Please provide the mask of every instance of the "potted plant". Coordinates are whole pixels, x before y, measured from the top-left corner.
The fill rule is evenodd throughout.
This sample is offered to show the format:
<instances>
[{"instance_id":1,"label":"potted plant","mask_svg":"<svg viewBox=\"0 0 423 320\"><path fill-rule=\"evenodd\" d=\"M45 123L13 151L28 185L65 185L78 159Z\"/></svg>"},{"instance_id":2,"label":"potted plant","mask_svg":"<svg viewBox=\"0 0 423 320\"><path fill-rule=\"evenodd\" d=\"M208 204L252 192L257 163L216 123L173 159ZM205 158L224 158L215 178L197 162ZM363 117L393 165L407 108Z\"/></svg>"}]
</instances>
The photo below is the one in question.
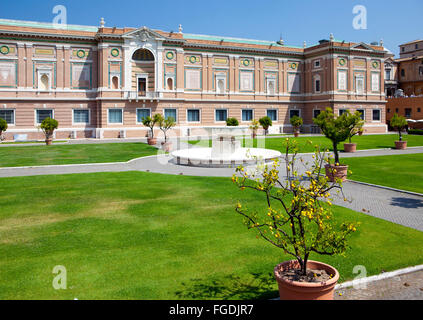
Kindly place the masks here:
<instances>
[{"instance_id":1,"label":"potted plant","mask_svg":"<svg viewBox=\"0 0 423 320\"><path fill-rule=\"evenodd\" d=\"M142 121L143 125L149 128L150 128L150 134L148 138L147 137L147 142L149 145L153 145L153 146L157 144L157 140L154 135L154 128L159 121L161 116L162 115L157 114L152 117L149 116L142 119Z\"/></svg>"},{"instance_id":2,"label":"potted plant","mask_svg":"<svg viewBox=\"0 0 423 320\"><path fill-rule=\"evenodd\" d=\"M347 249L347 237L357 230L358 223L346 222L339 224L333 220L330 193L334 190L342 191L342 186L339 181L330 183L326 176L320 174L323 168L325 156L320 151L316 151L313 163L307 173L307 182L299 176L296 170L298 149L294 143L287 139L284 174L287 178L279 179L280 166L277 159L272 165L265 165L260 171L252 172L240 166L231 180L242 190L249 189L262 194L265 205L261 208L250 209L238 201L235 211L244 217L244 222L248 228L257 231L258 236L280 249L286 254L293 257L293 260L284 262L275 267L274 274L277 281L281 300L329 300L333 299L334 290L340 274L333 266L309 259L311 253L327 256L331 256L345 253Z\"/></svg>"},{"instance_id":3,"label":"potted plant","mask_svg":"<svg viewBox=\"0 0 423 320\"><path fill-rule=\"evenodd\" d=\"M240 126L239 125L239 121L235 118L227 118L226 122L227 126L232 127Z\"/></svg>"},{"instance_id":4,"label":"potted plant","mask_svg":"<svg viewBox=\"0 0 423 320\"><path fill-rule=\"evenodd\" d=\"M333 164L329 163L325 167L327 175L331 181L338 179L345 181L347 177L348 171L348 165L344 165L340 164L338 146L338 144L346 140L350 134L350 129L348 125L347 116L347 112L336 118L331 108L327 108L326 110L320 113L318 117L313 119L313 121L321 130L326 137L331 140L333 147L333 151L335 159Z\"/></svg>"},{"instance_id":5,"label":"potted plant","mask_svg":"<svg viewBox=\"0 0 423 320\"><path fill-rule=\"evenodd\" d=\"M158 122L160 130L163 132L165 140L161 143L162 147L165 152L169 152L173 149L172 148L173 145L171 141L168 141L167 132L171 129L176 126L176 123L174 118L169 116L166 120L161 114L158 118Z\"/></svg>"},{"instance_id":6,"label":"potted plant","mask_svg":"<svg viewBox=\"0 0 423 320\"><path fill-rule=\"evenodd\" d=\"M358 132L358 135L361 136L364 134L364 129L362 128L360 128Z\"/></svg>"},{"instance_id":7,"label":"potted plant","mask_svg":"<svg viewBox=\"0 0 423 320\"><path fill-rule=\"evenodd\" d=\"M303 124L303 119L301 117L297 116L293 116L290 120L291 125L293 126L294 136L297 137L299 136L300 132L300 128Z\"/></svg>"},{"instance_id":8,"label":"potted plant","mask_svg":"<svg viewBox=\"0 0 423 320\"><path fill-rule=\"evenodd\" d=\"M258 121L255 119L253 119L250 126L250 130L252 130L252 137L254 140L257 136L257 131L259 128L259 121Z\"/></svg>"},{"instance_id":9,"label":"potted plant","mask_svg":"<svg viewBox=\"0 0 423 320\"><path fill-rule=\"evenodd\" d=\"M271 118L267 116L264 117L258 120L260 124L264 130L266 136L268 134L268 130L273 124Z\"/></svg>"},{"instance_id":10,"label":"potted plant","mask_svg":"<svg viewBox=\"0 0 423 320\"><path fill-rule=\"evenodd\" d=\"M54 131L55 130L58 128L59 124L57 120L50 118L45 118L42 122L40 126L45 135L45 139L46 145L51 145L52 143Z\"/></svg>"},{"instance_id":11,"label":"potted plant","mask_svg":"<svg viewBox=\"0 0 423 320\"><path fill-rule=\"evenodd\" d=\"M1 118L0 119L0 142L1 142L5 139L4 134L5 130L6 131L8 127L7 121Z\"/></svg>"},{"instance_id":12,"label":"potted plant","mask_svg":"<svg viewBox=\"0 0 423 320\"><path fill-rule=\"evenodd\" d=\"M408 125L408 123L405 117L400 116L396 113L395 113L390 122L390 126L399 133L399 141L395 141L395 143L396 149L403 150L407 148L407 141L403 141L402 132Z\"/></svg>"},{"instance_id":13,"label":"potted plant","mask_svg":"<svg viewBox=\"0 0 423 320\"><path fill-rule=\"evenodd\" d=\"M362 129L364 125L364 121L361 118L361 113L357 111L353 114L352 114L347 110L346 114L347 114L345 118L346 124L349 128L349 136L348 134L349 143L345 143L344 146L344 151L349 153L353 153L356 152L357 146L357 144L353 143L352 142L352 138L359 133Z\"/></svg>"}]
</instances>

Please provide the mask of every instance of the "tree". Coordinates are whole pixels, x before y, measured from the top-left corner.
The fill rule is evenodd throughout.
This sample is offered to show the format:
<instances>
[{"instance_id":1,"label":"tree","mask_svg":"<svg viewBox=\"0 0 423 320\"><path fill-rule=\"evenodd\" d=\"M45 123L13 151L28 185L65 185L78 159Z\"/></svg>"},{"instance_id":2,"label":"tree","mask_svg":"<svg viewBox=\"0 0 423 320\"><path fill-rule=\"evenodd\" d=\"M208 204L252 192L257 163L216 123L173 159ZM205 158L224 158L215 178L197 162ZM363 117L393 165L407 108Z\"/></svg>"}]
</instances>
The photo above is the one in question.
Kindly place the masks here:
<instances>
[{"instance_id":1,"label":"tree","mask_svg":"<svg viewBox=\"0 0 423 320\"><path fill-rule=\"evenodd\" d=\"M303 124L303 119L301 117L297 116L293 116L290 120L290 122L293 127L295 132L298 132L300 128Z\"/></svg>"},{"instance_id":2,"label":"tree","mask_svg":"<svg viewBox=\"0 0 423 320\"><path fill-rule=\"evenodd\" d=\"M265 135L267 135L269 127L271 127L273 124L271 118L267 116L264 117L259 120L259 122L260 124L265 131Z\"/></svg>"},{"instance_id":3,"label":"tree","mask_svg":"<svg viewBox=\"0 0 423 320\"><path fill-rule=\"evenodd\" d=\"M240 126L239 125L239 121L235 118L228 118L226 121L227 126L232 127Z\"/></svg>"},{"instance_id":4,"label":"tree","mask_svg":"<svg viewBox=\"0 0 423 320\"><path fill-rule=\"evenodd\" d=\"M255 138L257 134L257 130L259 129L259 121L258 121L255 119L253 119L249 128L250 128L251 131L252 129L253 134L253 138Z\"/></svg>"},{"instance_id":5,"label":"tree","mask_svg":"<svg viewBox=\"0 0 423 320\"><path fill-rule=\"evenodd\" d=\"M390 122L390 126L396 130L399 134L399 141L402 141L402 132L408 125L408 123L405 117L400 116L396 113L395 113Z\"/></svg>"},{"instance_id":6,"label":"tree","mask_svg":"<svg viewBox=\"0 0 423 320\"><path fill-rule=\"evenodd\" d=\"M159 123L161 115L159 114L155 114L152 119L150 116L143 118L142 117L142 121L143 125L149 128L150 128L150 136L153 140L154 136L154 127L155 127L157 123Z\"/></svg>"},{"instance_id":7,"label":"tree","mask_svg":"<svg viewBox=\"0 0 423 320\"><path fill-rule=\"evenodd\" d=\"M332 108L328 108L317 117L312 120L321 130L326 137L331 140L333 146L333 150L335 158L335 165L339 164L339 157L338 144L348 139L350 132L350 128L348 125L347 117L347 113L335 118Z\"/></svg>"},{"instance_id":8,"label":"tree","mask_svg":"<svg viewBox=\"0 0 423 320\"><path fill-rule=\"evenodd\" d=\"M295 257L299 264L303 275L307 274L307 264L311 253L330 256L344 253L347 248L347 237L357 230L358 223L348 222L338 224L334 221L331 208L332 204L330 193L334 190L342 193L342 186L339 181L330 183L322 173L326 158L317 147L311 169L305 173L308 177L308 182L297 173L297 162L298 148L294 140L287 139L285 158L285 173L286 179L280 180L279 173L281 169L277 160L271 165L264 165L261 171L252 172L241 167L237 168L237 172L231 180L242 190L248 189L256 191L264 195L265 204L262 208L250 210L239 202L236 207L236 212L243 216L245 225L250 229L256 230L258 235L287 254Z\"/></svg>"},{"instance_id":9,"label":"tree","mask_svg":"<svg viewBox=\"0 0 423 320\"><path fill-rule=\"evenodd\" d=\"M364 125L364 120L361 119L361 114L358 110L353 114L351 114L349 110L346 111L345 122L349 129L349 133L348 137L350 145L352 142L352 137L360 133L361 132Z\"/></svg>"},{"instance_id":10,"label":"tree","mask_svg":"<svg viewBox=\"0 0 423 320\"><path fill-rule=\"evenodd\" d=\"M174 118L173 117L169 117L166 119L161 115L159 115L158 120L159 127L160 129L164 134L165 140L165 144L167 141L167 134L168 130L169 130L176 126L176 122Z\"/></svg>"},{"instance_id":11,"label":"tree","mask_svg":"<svg viewBox=\"0 0 423 320\"><path fill-rule=\"evenodd\" d=\"M7 130L8 126L8 125L5 119L0 118L0 140L1 142L4 138L3 135L3 131L4 133Z\"/></svg>"},{"instance_id":12,"label":"tree","mask_svg":"<svg viewBox=\"0 0 423 320\"><path fill-rule=\"evenodd\" d=\"M54 130L55 130L58 128L59 124L57 120L50 118L45 118L42 122L40 126L45 135L47 141L53 137Z\"/></svg>"}]
</instances>

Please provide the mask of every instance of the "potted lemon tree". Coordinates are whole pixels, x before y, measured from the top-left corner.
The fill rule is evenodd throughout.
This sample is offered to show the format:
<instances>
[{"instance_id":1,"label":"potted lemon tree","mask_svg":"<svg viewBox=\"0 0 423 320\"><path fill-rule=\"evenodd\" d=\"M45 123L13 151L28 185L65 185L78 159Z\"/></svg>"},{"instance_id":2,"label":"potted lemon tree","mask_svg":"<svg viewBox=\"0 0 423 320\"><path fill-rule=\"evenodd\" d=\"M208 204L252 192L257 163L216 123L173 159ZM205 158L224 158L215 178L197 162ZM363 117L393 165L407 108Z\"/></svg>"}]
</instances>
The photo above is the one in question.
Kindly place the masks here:
<instances>
[{"instance_id":1,"label":"potted lemon tree","mask_svg":"<svg viewBox=\"0 0 423 320\"><path fill-rule=\"evenodd\" d=\"M252 137L254 140L257 136L257 132L259 128L259 121L258 121L255 119L253 119L250 126L250 130L252 131Z\"/></svg>"},{"instance_id":2,"label":"potted lemon tree","mask_svg":"<svg viewBox=\"0 0 423 320\"><path fill-rule=\"evenodd\" d=\"M268 133L269 128L273 125L273 123L270 117L266 116L260 119L259 118L259 123L262 127L264 130L265 135L269 134Z\"/></svg>"},{"instance_id":3,"label":"potted lemon tree","mask_svg":"<svg viewBox=\"0 0 423 320\"><path fill-rule=\"evenodd\" d=\"M173 146L172 142L168 141L168 137L167 132L177 125L174 118L169 116L166 120L163 116L159 115L158 118L158 122L160 130L163 132L165 141L161 143L162 147L165 152L169 152L172 150Z\"/></svg>"},{"instance_id":4,"label":"potted lemon tree","mask_svg":"<svg viewBox=\"0 0 423 320\"><path fill-rule=\"evenodd\" d=\"M364 124L364 120L361 119L361 114L358 110L353 114L352 115L348 109L345 117L346 125L349 129L349 133L348 137L349 143L344 143L344 151L348 153L352 153L356 152L357 148L357 144L356 143L352 143L352 138L356 135L361 133L359 132L362 132Z\"/></svg>"},{"instance_id":5,"label":"potted lemon tree","mask_svg":"<svg viewBox=\"0 0 423 320\"><path fill-rule=\"evenodd\" d=\"M301 117L297 116L293 116L290 120L290 122L293 128L294 136L297 137L298 137L300 133L300 129L303 124L303 119Z\"/></svg>"},{"instance_id":6,"label":"potted lemon tree","mask_svg":"<svg viewBox=\"0 0 423 320\"><path fill-rule=\"evenodd\" d=\"M4 132L7 130L8 126L7 121L1 118L0 119L0 142L2 142L3 141L5 137L4 136Z\"/></svg>"},{"instance_id":7,"label":"potted lemon tree","mask_svg":"<svg viewBox=\"0 0 423 320\"><path fill-rule=\"evenodd\" d=\"M326 176L321 174L326 156L317 149L313 163L305 174L308 178L308 182L297 173L297 156L298 148L295 141L287 140L285 159L285 168L281 168L277 159L272 165L264 165L260 171L255 172L239 167L231 180L242 190L251 190L261 194L265 204L259 208L249 208L248 204L237 202L236 211L244 218L244 222L248 229L255 230L260 237L281 250L284 254L294 258L275 266L274 275L277 281L281 300L333 300L334 289L339 277L339 273L334 267L324 263L310 259L310 254L329 256L345 253L348 247L347 238L356 231L359 223L353 222L336 223L333 219L332 206L330 192L337 190L342 191L342 185L340 181L330 182ZM282 170L286 179L279 179L279 175Z\"/></svg>"},{"instance_id":8,"label":"potted lemon tree","mask_svg":"<svg viewBox=\"0 0 423 320\"><path fill-rule=\"evenodd\" d=\"M318 117L313 119L313 121L321 130L326 137L332 142L334 157L334 163L328 163L325 167L326 173L330 180L333 181L336 179L340 179L344 182L347 178L348 172L348 165L344 165L340 164L340 161L338 145L348 139L350 135L350 129L348 119L348 113L345 113L340 116L336 118L331 108L327 108L326 110L320 113Z\"/></svg>"},{"instance_id":9,"label":"potted lemon tree","mask_svg":"<svg viewBox=\"0 0 423 320\"><path fill-rule=\"evenodd\" d=\"M148 138L147 137L147 142L148 144L153 146L157 144L157 139L155 138L154 131L154 127L159 123L161 115L157 114L156 114L152 117L149 116L142 119L142 124L150 129L150 134Z\"/></svg>"},{"instance_id":10,"label":"potted lemon tree","mask_svg":"<svg viewBox=\"0 0 423 320\"><path fill-rule=\"evenodd\" d=\"M43 120L40 126L41 130L43 131L45 135L45 139L46 145L51 145L52 143L54 131L55 130L58 128L59 124L57 120L51 118L47 118Z\"/></svg>"},{"instance_id":11,"label":"potted lemon tree","mask_svg":"<svg viewBox=\"0 0 423 320\"><path fill-rule=\"evenodd\" d=\"M407 141L403 141L402 132L403 131L405 130L408 125L408 123L405 117L400 116L396 113L395 113L390 122L390 126L399 133L399 141L395 141L395 145L396 149L403 150L407 148Z\"/></svg>"}]
</instances>

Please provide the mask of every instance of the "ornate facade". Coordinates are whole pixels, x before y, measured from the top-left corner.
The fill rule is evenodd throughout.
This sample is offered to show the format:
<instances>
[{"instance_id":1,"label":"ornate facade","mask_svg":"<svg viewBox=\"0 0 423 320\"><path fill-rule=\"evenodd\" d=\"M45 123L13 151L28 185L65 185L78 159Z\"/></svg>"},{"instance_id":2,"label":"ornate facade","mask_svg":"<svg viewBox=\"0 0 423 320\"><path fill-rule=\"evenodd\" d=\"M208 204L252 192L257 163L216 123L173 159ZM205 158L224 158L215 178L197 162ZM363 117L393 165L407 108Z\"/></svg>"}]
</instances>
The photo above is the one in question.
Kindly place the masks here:
<instances>
[{"instance_id":1,"label":"ornate facade","mask_svg":"<svg viewBox=\"0 0 423 320\"><path fill-rule=\"evenodd\" d=\"M292 132L289 118L296 114L304 118L304 132L315 132L311 119L329 106L339 115L344 110L360 110L366 122L365 129L367 133L384 133L387 129L386 122L384 80L387 52L382 46L334 40L333 36L312 46L296 47L284 45L282 41L276 42L190 34L154 30L144 27L138 29L72 26L60 29L51 24L4 20L0 20L0 117L5 118L10 125L5 138L12 140L19 134L31 139L41 139L41 134L37 127L44 117L52 116L61 123L55 138L93 138L144 137L148 131L141 123L143 117L157 113L177 119L176 133L183 136L200 134L203 127L224 125L227 117L236 117L242 126L267 115L273 119L272 133Z\"/></svg>"}]
</instances>

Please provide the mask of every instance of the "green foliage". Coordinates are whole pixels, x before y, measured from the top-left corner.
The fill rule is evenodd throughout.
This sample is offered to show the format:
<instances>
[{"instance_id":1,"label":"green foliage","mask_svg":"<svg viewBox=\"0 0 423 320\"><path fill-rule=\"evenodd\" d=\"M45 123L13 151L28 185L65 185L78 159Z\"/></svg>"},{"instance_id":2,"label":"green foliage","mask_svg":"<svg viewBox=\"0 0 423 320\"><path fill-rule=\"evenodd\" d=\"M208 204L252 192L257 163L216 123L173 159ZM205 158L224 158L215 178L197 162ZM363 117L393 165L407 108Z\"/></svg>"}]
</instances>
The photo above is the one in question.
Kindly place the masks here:
<instances>
[{"instance_id":1,"label":"green foliage","mask_svg":"<svg viewBox=\"0 0 423 320\"><path fill-rule=\"evenodd\" d=\"M345 114L345 124L349 129L349 136L348 134L349 143L353 142L351 141L352 137L353 137L361 132L363 132L364 120L361 119L361 114L358 110L353 114L352 115L348 109Z\"/></svg>"},{"instance_id":2,"label":"green foliage","mask_svg":"<svg viewBox=\"0 0 423 320\"><path fill-rule=\"evenodd\" d=\"M176 122L174 118L172 117L168 117L166 120L162 115L158 115L158 122L160 129L164 134L165 140L166 143L167 141L167 134L168 130L169 130L176 126Z\"/></svg>"},{"instance_id":3,"label":"green foliage","mask_svg":"<svg viewBox=\"0 0 423 320\"><path fill-rule=\"evenodd\" d=\"M232 180L242 190L251 189L263 194L267 209L251 211L243 207L241 203L237 204L236 211L244 217L244 222L249 229L257 230L259 236L293 257L299 262L304 275L307 271L307 263L311 253L330 256L345 253L347 247L347 237L357 230L357 223L343 223L338 225L333 221L331 191L336 190L342 195L342 185L340 179L330 184L327 177L323 173L325 164L329 159L316 148L313 164L309 166L310 170L305 173L308 178L307 182L297 173L297 153L298 149L296 143L287 139L285 155L285 169L284 174L288 179L279 180L280 168L278 160L274 161L273 165L264 165L255 172L246 171L242 166L237 169L237 173L233 176Z\"/></svg>"},{"instance_id":4,"label":"green foliage","mask_svg":"<svg viewBox=\"0 0 423 320\"><path fill-rule=\"evenodd\" d=\"M350 124L348 120L348 113L344 113L344 114L336 118L331 108L327 108L326 110L320 113L318 117L313 119L313 122L321 129L323 133L327 138L331 140L335 157L335 163L338 164L339 162L339 157L338 144L348 139L351 133Z\"/></svg>"},{"instance_id":5,"label":"green foliage","mask_svg":"<svg viewBox=\"0 0 423 320\"><path fill-rule=\"evenodd\" d=\"M259 125L260 125L259 121L255 119L253 119L251 123L250 128L253 132L255 132L259 129Z\"/></svg>"},{"instance_id":6,"label":"green foliage","mask_svg":"<svg viewBox=\"0 0 423 320\"><path fill-rule=\"evenodd\" d=\"M150 137L153 138L154 138L154 128L160 121L162 116L159 114L155 114L152 119L150 116L143 118L142 117L142 121L143 125L149 128L150 128Z\"/></svg>"},{"instance_id":7,"label":"green foliage","mask_svg":"<svg viewBox=\"0 0 423 320\"><path fill-rule=\"evenodd\" d=\"M1 118L0 119L0 134L5 131L7 130L8 126L7 121Z\"/></svg>"},{"instance_id":8,"label":"green foliage","mask_svg":"<svg viewBox=\"0 0 423 320\"><path fill-rule=\"evenodd\" d=\"M40 127L43 131L46 137L46 139L48 139L52 137L54 130L56 130L58 128L59 124L57 120L51 118L47 118L43 120L40 126Z\"/></svg>"},{"instance_id":9,"label":"green foliage","mask_svg":"<svg viewBox=\"0 0 423 320\"><path fill-rule=\"evenodd\" d=\"M408 133L411 135L423 135L423 129L410 129L409 128Z\"/></svg>"},{"instance_id":10,"label":"green foliage","mask_svg":"<svg viewBox=\"0 0 423 320\"><path fill-rule=\"evenodd\" d=\"M293 116L290 120L290 122L293 127L296 131L300 129L299 128L303 125L303 120L302 118L297 116Z\"/></svg>"},{"instance_id":11,"label":"green foliage","mask_svg":"<svg viewBox=\"0 0 423 320\"><path fill-rule=\"evenodd\" d=\"M395 113L390 122L390 126L396 130L399 134L399 140L402 141L402 132L408 125L408 123L405 117L401 116L400 116L396 113Z\"/></svg>"},{"instance_id":12,"label":"green foliage","mask_svg":"<svg viewBox=\"0 0 423 320\"><path fill-rule=\"evenodd\" d=\"M234 127L239 126L239 121L235 118L227 118L226 122L227 126Z\"/></svg>"},{"instance_id":13,"label":"green foliage","mask_svg":"<svg viewBox=\"0 0 423 320\"><path fill-rule=\"evenodd\" d=\"M259 118L259 122L262 127L265 131L265 134L267 134L269 127L271 127L273 124L271 118L267 116L264 117L260 119Z\"/></svg>"}]
</instances>

